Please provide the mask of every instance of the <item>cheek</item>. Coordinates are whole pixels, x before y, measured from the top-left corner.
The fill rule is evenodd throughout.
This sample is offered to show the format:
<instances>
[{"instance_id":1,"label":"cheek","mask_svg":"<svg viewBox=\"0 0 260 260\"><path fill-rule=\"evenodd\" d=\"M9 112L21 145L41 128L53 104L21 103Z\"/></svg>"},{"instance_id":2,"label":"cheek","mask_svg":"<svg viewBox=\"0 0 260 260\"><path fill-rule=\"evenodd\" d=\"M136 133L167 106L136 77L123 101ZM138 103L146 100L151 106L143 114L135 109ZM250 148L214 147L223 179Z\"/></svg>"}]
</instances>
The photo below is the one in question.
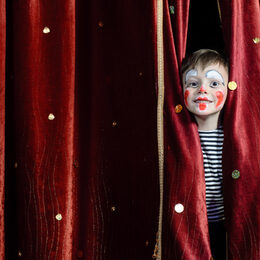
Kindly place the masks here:
<instances>
[{"instance_id":1,"label":"cheek","mask_svg":"<svg viewBox=\"0 0 260 260\"><path fill-rule=\"evenodd\" d=\"M187 89L184 93L184 97L185 105L188 106L188 101L187 100L189 96L190 93Z\"/></svg>"},{"instance_id":2,"label":"cheek","mask_svg":"<svg viewBox=\"0 0 260 260\"><path fill-rule=\"evenodd\" d=\"M217 101L218 99L216 106L217 107L218 107L223 103L224 97L224 93L221 91L217 91L216 93Z\"/></svg>"}]
</instances>

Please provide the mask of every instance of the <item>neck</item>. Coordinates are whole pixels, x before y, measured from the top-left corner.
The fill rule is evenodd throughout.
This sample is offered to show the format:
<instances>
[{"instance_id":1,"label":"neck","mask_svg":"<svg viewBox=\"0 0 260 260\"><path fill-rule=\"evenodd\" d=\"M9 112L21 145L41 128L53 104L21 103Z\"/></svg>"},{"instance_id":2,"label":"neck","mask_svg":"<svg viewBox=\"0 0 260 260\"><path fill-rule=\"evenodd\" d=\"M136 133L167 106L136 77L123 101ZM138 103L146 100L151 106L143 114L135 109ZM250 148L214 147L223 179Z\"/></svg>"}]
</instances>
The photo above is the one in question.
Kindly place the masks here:
<instances>
[{"instance_id":1,"label":"neck","mask_svg":"<svg viewBox=\"0 0 260 260\"><path fill-rule=\"evenodd\" d=\"M218 111L218 113L208 116L202 117L204 116L199 116L195 115L195 118L198 126L198 130L203 130L208 131L217 129L217 128L219 125L219 118L220 114Z\"/></svg>"}]
</instances>

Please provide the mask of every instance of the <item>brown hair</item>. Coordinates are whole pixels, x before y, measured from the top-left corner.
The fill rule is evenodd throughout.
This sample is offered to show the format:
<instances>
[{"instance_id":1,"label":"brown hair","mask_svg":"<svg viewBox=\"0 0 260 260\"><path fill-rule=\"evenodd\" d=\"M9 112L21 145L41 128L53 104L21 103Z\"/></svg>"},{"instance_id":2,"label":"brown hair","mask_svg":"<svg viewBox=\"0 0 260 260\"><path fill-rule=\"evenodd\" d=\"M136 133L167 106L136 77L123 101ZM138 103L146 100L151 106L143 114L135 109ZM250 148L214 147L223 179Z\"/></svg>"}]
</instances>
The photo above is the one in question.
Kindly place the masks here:
<instances>
[{"instance_id":1,"label":"brown hair","mask_svg":"<svg viewBox=\"0 0 260 260\"><path fill-rule=\"evenodd\" d=\"M226 56L222 55L216 51L215 50L207 49L201 49L184 58L182 62L182 71L181 69L182 74L189 69L193 69L198 65L202 66L202 69L211 64L218 64L224 66L228 71L229 66L228 59Z\"/></svg>"}]
</instances>

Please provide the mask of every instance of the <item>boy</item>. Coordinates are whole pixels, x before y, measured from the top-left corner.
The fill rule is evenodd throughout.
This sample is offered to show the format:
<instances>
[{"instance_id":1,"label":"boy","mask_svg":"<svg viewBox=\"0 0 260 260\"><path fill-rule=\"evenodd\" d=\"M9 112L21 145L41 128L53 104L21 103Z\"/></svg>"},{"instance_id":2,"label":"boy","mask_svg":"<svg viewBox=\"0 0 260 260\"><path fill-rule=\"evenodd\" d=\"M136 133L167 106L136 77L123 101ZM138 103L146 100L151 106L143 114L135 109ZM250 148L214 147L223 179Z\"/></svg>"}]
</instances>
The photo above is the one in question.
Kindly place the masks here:
<instances>
[{"instance_id":1,"label":"boy","mask_svg":"<svg viewBox=\"0 0 260 260\"><path fill-rule=\"evenodd\" d=\"M224 226L224 202L222 184L222 150L224 135L221 123L221 111L225 103L227 95L228 73L228 63L225 57L221 56L218 52L206 49L202 49L195 52L190 56L184 59L182 65L182 76L184 100L186 107L194 116L198 126L198 130L200 138L203 158L206 188L206 200L211 249L214 260L219 259L225 259L226 234Z\"/></svg>"}]
</instances>

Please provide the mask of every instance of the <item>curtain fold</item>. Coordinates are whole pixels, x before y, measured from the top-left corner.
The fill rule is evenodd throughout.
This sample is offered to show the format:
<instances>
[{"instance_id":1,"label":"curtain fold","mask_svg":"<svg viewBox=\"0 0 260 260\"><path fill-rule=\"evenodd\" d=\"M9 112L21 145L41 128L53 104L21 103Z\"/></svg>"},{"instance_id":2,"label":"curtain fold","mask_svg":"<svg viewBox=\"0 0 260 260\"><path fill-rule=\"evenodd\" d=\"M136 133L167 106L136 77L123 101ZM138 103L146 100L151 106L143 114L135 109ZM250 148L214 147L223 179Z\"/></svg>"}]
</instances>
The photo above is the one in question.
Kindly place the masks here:
<instances>
[{"instance_id":1,"label":"curtain fold","mask_svg":"<svg viewBox=\"0 0 260 260\"><path fill-rule=\"evenodd\" d=\"M259 40L260 20L259 1L253 0L251 1L220 1L223 31L227 53L230 57L230 79L231 83L227 102L225 106L224 126L225 140L223 151L223 168L225 211L228 244L228 259L259 259L259 225L260 221L259 214L259 145L259 95L257 91L259 78ZM175 1L174 6L175 13L170 14L167 4L165 8L165 87L166 91L165 112L166 116L165 125L166 138L165 145L166 154L165 185L165 201L163 243L163 259L210 259L211 255L207 223L207 215L205 201L205 186L202 154L198 137L197 128L193 119L184 107L179 76L179 65L185 53L185 33L178 34L178 32L187 32L187 28L188 2L179 3ZM178 212L178 206L183 207L183 212ZM178 9L182 4L182 10Z\"/></svg>"},{"instance_id":2,"label":"curtain fold","mask_svg":"<svg viewBox=\"0 0 260 260\"><path fill-rule=\"evenodd\" d=\"M14 78L13 83L14 112L15 144L15 157L16 167L15 172L17 180L16 194L17 198L18 244L16 255L20 255L26 259L41 259L72 258L73 233L75 214L75 198L74 193L75 187L73 162L74 158L74 128L75 76L75 7L73 1L59 1L50 5L45 2L33 1L17 2L13 0L12 5L13 29L12 27L13 65Z\"/></svg>"},{"instance_id":3,"label":"curtain fold","mask_svg":"<svg viewBox=\"0 0 260 260\"><path fill-rule=\"evenodd\" d=\"M185 1L174 1L174 10L174 14L170 14L168 7L168 1L165 1L165 81L166 94L165 107L165 139L166 149L165 178L165 200L163 244L163 254L162 259L210 259L209 237L207 229L207 220L205 198L205 186L202 153L200 149L200 143L195 122L185 107L183 100L182 89L180 78L180 64L185 55L188 26L189 8L189 0ZM180 214L174 209L180 203L184 208L184 214Z\"/></svg>"},{"instance_id":4,"label":"curtain fold","mask_svg":"<svg viewBox=\"0 0 260 260\"><path fill-rule=\"evenodd\" d=\"M255 0L248 1L220 1L222 18L223 29L226 45L230 55L230 81L237 83L237 89L230 90L225 109L225 115L224 128L228 130L225 133L225 138L223 159L223 165L225 205L230 259L259 259L260 223L259 187L260 183L259 173L260 169L259 161L260 151L260 126L259 106L260 98L259 89L260 71L260 12L259 1ZM234 170L239 171L239 178L234 178Z\"/></svg>"},{"instance_id":5,"label":"curtain fold","mask_svg":"<svg viewBox=\"0 0 260 260\"><path fill-rule=\"evenodd\" d=\"M158 165L156 135L156 92L154 56L154 28L155 24L154 3L150 2L100 1L41 1L27 0L22 2L16 1L8 2L7 18L9 22L8 26L7 79L6 88L8 92L7 104L6 169L6 204L7 208L5 221L7 229L5 245L7 259L21 258L26 259L147 259L152 257L156 236L159 204ZM5 49L1 38L1 66L4 66ZM2 76L1 81L1 102L3 99L4 81ZM4 128L3 109L1 111L1 132ZM1 180L4 180L4 170L1 169ZM1 27L1 36L5 27L3 23ZM4 141L1 134L1 148ZM2 260L5 253L1 250ZM5 21L1 15L1 23ZM2 227L1 234L5 235ZM5 153L1 150L1 157Z\"/></svg>"}]
</instances>

